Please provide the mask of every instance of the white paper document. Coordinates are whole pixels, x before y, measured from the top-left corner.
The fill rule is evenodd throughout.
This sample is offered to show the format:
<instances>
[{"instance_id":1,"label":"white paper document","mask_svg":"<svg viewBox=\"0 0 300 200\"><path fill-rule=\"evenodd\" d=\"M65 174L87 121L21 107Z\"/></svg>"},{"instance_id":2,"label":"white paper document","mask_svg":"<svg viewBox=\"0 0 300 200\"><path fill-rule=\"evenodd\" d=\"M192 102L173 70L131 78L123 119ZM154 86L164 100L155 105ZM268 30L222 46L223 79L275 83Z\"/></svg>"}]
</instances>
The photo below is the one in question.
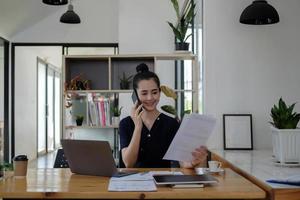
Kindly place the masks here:
<instances>
[{"instance_id":1,"label":"white paper document","mask_svg":"<svg viewBox=\"0 0 300 200\"><path fill-rule=\"evenodd\" d=\"M110 178L109 187L108 186L108 191L157 191L156 184L155 186L153 175L183 175L183 173L179 171L151 171L147 172L143 172L126 176L122 177L114 177Z\"/></svg>"},{"instance_id":2,"label":"white paper document","mask_svg":"<svg viewBox=\"0 0 300 200\"><path fill-rule=\"evenodd\" d=\"M108 191L157 191L156 185L155 184L153 180L141 181L124 181L110 180L109 184Z\"/></svg>"},{"instance_id":3,"label":"white paper document","mask_svg":"<svg viewBox=\"0 0 300 200\"><path fill-rule=\"evenodd\" d=\"M146 171L147 172L142 172L135 174L130 175L121 177L111 177L110 181L111 180L118 181L141 181L154 180L153 175L183 175L183 173L179 171Z\"/></svg>"},{"instance_id":4,"label":"white paper document","mask_svg":"<svg viewBox=\"0 0 300 200\"><path fill-rule=\"evenodd\" d=\"M184 161L191 161L193 158L192 154L191 154L194 150L202 145L206 145L206 143L214 128L216 123L216 119L210 116L193 113L189 115L185 115L177 132L163 159L169 160Z\"/></svg>"}]
</instances>

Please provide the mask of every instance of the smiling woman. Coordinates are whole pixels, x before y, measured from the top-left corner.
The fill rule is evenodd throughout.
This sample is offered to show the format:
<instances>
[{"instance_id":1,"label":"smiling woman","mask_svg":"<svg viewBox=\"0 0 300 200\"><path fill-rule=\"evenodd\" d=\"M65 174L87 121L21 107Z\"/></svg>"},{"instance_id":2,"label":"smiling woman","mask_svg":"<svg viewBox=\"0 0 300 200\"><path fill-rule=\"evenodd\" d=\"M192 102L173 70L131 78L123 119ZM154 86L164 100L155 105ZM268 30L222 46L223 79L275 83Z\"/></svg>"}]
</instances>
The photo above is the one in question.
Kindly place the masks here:
<instances>
[{"instance_id":1,"label":"smiling woman","mask_svg":"<svg viewBox=\"0 0 300 200\"><path fill-rule=\"evenodd\" d=\"M168 168L173 167L172 161L163 159L163 158L171 143L179 127L179 122L174 118L168 116L160 112L157 108L160 98L161 92L160 85L160 81L157 75L153 72L151 72L146 64L142 63L136 67L137 73L133 79L133 88L139 100L135 102L134 108L132 107L130 116L126 117L121 121L119 126L121 151L123 161L126 167L161 168ZM193 160L189 162L180 162L180 165L185 168L192 168L199 164L203 164L207 155L205 147L199 147L192 152ZM178 167L178 162L175 166Z\"/></svg>"}]
</instances>

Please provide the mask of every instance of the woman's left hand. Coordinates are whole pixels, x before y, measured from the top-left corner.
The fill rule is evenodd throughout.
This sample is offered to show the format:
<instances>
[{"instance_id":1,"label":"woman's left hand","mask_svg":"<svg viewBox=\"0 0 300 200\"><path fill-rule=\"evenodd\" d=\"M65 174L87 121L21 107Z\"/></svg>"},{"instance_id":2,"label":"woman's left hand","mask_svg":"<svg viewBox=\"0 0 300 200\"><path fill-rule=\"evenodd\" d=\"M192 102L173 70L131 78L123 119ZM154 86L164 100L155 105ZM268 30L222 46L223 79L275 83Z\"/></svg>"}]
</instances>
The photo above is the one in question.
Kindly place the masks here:
<instances>
[{"instance_id":1,"label":"woman's left hand","mask_svg":"<svg viewBox=\"0 0 300 200\"><path fill-rule=\"evenodd\" d=\"M207 156L208 154L206 146L201 146L197 148L192 152L193 160L189 162L180 162L181 167L186 168L193 168L199 165L207 167L206 166Z\"/></svg>"},{"instance_id":2,"label":"woman's left hand","mask_svg":"<svg viewBox=\"0 0 300 200\"><path fill-rule=\"evenodd\" d=\"M205 146L201 146L197 148L192 152L193 158L192 162L191 160L191 165L194 167L200 164L205 164L206 162L207 157L208 153L207 152L207 148Z\"/></svg>"}]
</instances>

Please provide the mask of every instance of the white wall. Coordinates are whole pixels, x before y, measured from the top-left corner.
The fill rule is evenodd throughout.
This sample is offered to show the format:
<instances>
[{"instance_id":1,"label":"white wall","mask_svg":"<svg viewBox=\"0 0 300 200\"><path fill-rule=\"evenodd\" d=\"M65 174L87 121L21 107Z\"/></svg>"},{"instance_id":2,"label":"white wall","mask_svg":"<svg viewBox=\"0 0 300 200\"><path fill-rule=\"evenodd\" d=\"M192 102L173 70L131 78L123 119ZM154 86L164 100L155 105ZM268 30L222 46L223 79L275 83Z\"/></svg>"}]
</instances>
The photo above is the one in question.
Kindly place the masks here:
<instances>
[{"instance_id":1,"label":"white wall","mask_svg":"<svg viewBox=\"0 0 300 200\"><path fill-rule=\"evenodd\" d=\"M139 54L156 53L174 53L174 35L171 29L167 23L167 21L176 22L176 14L170 1L152 0L127 0L125 1L119 0L119 35L119 50L120 54L131 54L135 53ZM157 68L155 70L161 80L161 84L167 85L170 87L174 88L175 76L174 65L174 61L158 61L156 64ZM127 116L131 109L126 107L125 105L131 105L131 98L125 98L129 100L120 103L124 108L121 117ZM170 98L166 99L162 93L160 105L169 104L175 103ZM179 0L180 9L184 1L185 0ZM124 96L130 97L130 95L126 95Z\"/></svg>"},{"instance_id":2,"label":"white wall","mask_svg":"<svg viewBox=\"0 0 300 200\"><path fill-rule=\"evenodd\" d=\"M62 58L61 51L61 47L16 47L15 56L16 60L15 61L15 155L22 154L26 154L31 159L35 158L37 154L37 95L37 56L44 59L47 58L48 62L56 65L56 67L61 67L61 62Z\"/></svg>"},{"instance_id":3,"label":"white wall","mask_svg":"<svg viewBox=\"0 0 300 200\"><path fill-rule=\"evenodd\" d=\"M170 52L174 50L174 37L172 32L167 23L167 21L175 22L176 17L175 12L170 1L152 0L119 0L119 33L118 35L119 39L120 53L163 53Z\"/></svg>"},{"instance_id":4,"label":"white wall","mask_svg":"<svg viewBox=\"0 0 300 200\"><path fill-rule=\"evenodd\" d=\"M118 5L117 0L77 0L73 1L74 11L81 17L81 24L64 24L59 22L60 17L67 10L67 6L51 6L56 11L42 19L32 26L28 27L22 31L13 36L11 40L15 42L62 42L66 43L70 42L77 43L115 43L118 39ZM46 5L43 4L40 9L43 9ZM46 8L49 9L49 6Z\"/></svg>"},{"instance_id":5,"label":"white wall","mask_svg":"<svg viewBox=\"0 0 300 200\"><path fill-rule=\"evenodd\" d=\"M249 5L252 1L228 0L204 0L204 40L205 94L205 112L213 115L218 119L217 126L213 136L210 141L210 146L218 148L222 147L222 114L227 113L251 113L253 116L254 147L258 149L271 148L271 139L268 121L270 121L269 113L272 106L278 101L281 96L289 103L300 102L300 96L299 90L300 80L300 58L299 54L300 50L300 42L299 38L300 30L299 0L269 0L268 2L276 8L280 16L280 21L278 24L263 26L254 26L239 24L239 18L241 13L245 7ZM300 103L296 107L296 111L300 112Z\"/></svg>"}]
</instances>

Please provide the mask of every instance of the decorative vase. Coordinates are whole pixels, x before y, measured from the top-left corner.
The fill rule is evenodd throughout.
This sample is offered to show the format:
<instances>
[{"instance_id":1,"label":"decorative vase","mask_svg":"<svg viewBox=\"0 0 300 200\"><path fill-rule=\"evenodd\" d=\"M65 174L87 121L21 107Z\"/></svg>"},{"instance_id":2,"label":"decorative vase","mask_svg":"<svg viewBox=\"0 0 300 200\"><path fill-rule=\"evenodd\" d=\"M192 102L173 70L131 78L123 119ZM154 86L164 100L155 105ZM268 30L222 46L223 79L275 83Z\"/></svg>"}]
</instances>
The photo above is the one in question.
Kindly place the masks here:
<instances>
[{"instance_id":1,"label":"decorative vase","mask_svg":"<svg viewBox=\"0 0 300 200\"><path fill-rule=\"evenodd\" d=\"M175 49L177 50L181 50L188 51L189 49L189 43L183 42L184 43L179 42L181 43L175 43Z\"/></svg>"},{"instance_id":2,"label":"decorative vase","mask_svg":"<svg viewBox=\"0 0 300 200\"><path fill-rule=\"evenodd\" d=\"M278 129L274 127L271 127L272 133L272 137L273 153L276 160L282 164L290 164L288 163L300 164L300 129Z\"/></svg>"},{"instance_id":3,"label":"decorative vase","mask_svg":"<svg viewBox=\"0 0 300 200\"><path fill-rule=\"evenodd\" d=\"M115 126L119 126L120 121L120 117L118 116L113 116L112 119L112 125Z\"/></svg>"}]
</instances>

